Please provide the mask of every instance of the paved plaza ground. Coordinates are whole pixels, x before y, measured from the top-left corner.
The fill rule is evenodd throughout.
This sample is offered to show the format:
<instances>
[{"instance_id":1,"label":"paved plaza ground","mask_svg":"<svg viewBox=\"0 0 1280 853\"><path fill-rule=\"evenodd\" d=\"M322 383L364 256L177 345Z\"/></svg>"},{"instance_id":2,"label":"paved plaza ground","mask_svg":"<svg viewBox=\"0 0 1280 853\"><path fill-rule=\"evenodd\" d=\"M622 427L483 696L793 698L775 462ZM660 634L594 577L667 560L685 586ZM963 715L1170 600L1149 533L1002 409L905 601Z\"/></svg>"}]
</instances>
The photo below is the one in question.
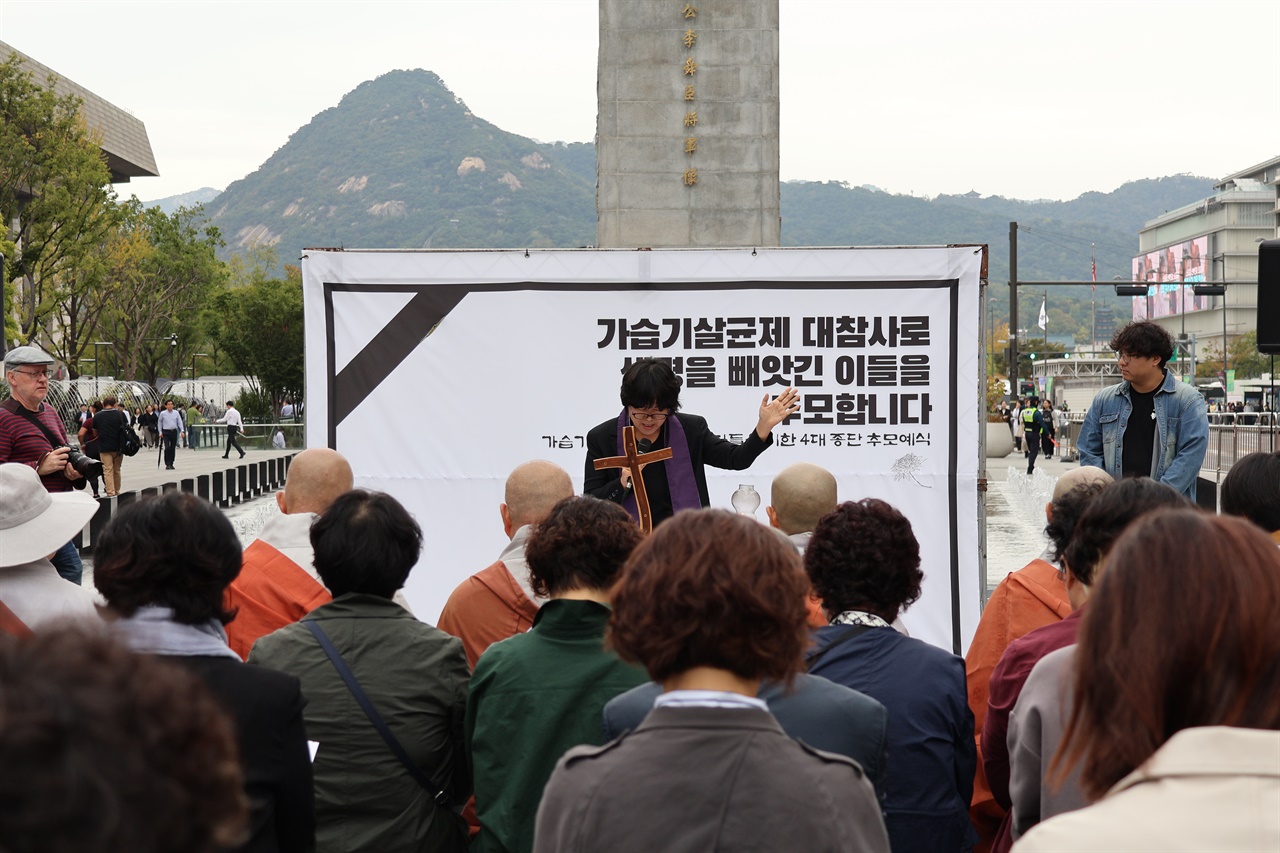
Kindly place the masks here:
<instances>
[{"instance_id":1,"label":"paved plaza ground","mask_svg":"<svg viewBox=\"0 0 1280 853\"><path fill-rule=\"evenodd\" d=\"M1008 574L1023 567L1046 547L1044 504L1049 501L1058 476L1078 466L1078 462L1064 462L1057 458L1046 460L1041 456L1037 458L1035 474L1030 479L1025 476L1026 460L1021 452L1016 450L1007 457L987 460L987 547L986 588L988 593Z\"/></svg>"},{"instance_id":2,"label":"paved plaza ground","mask_svg":"<svg viewBox=\"0 0 1280 853\"><path fill-rule=\"evenodd\" d=\"M124 459L121 476L121 490L125 492L160 486L234 467L238 462L253 463L268 459L281 457L298 452L298 448L282 450L254 450L245 445L247 454L244 460L239 460L233 449L230 460L222 460L222 448L202 448L195 450L180 447L176 450L174 471L165 470L162 456L158 461L156 448L142 448L136 456Z\"/></svg>"}]
</instances>

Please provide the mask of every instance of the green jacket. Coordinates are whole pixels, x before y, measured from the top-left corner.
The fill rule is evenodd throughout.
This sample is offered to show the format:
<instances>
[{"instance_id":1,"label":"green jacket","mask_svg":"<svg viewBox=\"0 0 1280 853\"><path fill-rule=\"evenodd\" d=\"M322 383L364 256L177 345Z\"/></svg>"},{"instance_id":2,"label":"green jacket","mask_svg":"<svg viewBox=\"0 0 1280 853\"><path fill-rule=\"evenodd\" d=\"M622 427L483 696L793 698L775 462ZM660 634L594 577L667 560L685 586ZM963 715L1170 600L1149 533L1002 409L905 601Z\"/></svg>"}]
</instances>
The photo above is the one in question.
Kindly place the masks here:
<instances>
[{"instance_id":1,"label":"green jacket","mask_svg":"<svg viewBox=\"0 0 1280 853\"><path fill-rule=\"evenodd\" d=\"M307 627L296 622L257 640L248 661L298 676L305 700L304 719L308 739L319 743L313 766L316 798L317 851L339 853L351 851L466 851L465 832L457 815L434 804L382 740ZM472 792L462 738L469 671L461 641L419 621L393 601L371 595L345 594L311 612L302 621L317 620L395 736L430 777L446 788L460 807Z\"/></svg>"},{"instance_id":2,"label":"green jacket","mask_svg":"<svg viewBox=\"0 0 1280 853\"><path fill-rule=\"evenodd\" d=\"M644 671L624 663L603 648L603 640L610 610L597 602L554 599L541 606L532 630L491 645L478 661L472 679L466 719L467 744L475 780L476 806L481 828L471 850L525 853L532 850L536 815L543 788L560 757L572 746L603 744L603 707L610 699L648 680Z\"/></svg>"}]
</instances>

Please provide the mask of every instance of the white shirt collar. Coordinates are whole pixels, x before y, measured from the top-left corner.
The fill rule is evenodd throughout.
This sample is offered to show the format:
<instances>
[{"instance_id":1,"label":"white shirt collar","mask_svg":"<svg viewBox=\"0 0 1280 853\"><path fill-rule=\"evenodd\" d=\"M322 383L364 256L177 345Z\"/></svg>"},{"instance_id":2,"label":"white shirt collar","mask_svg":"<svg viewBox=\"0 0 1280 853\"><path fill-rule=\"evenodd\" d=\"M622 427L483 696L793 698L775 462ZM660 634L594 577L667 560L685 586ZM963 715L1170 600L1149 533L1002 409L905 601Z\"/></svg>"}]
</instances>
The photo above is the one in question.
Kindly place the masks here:
<instances>
[{"instance_id":1,"label":"white shirt collar","mask_svg":"<svg viewBox=\"0 0 1280 853\"><path fill-rule=\"evenodd\" d=\"M705 690L673 690L661 694L654 699L654 707L691 707L752 709L768 711L767 703L761 699L727 691Z\"/></svg>"}]
</instances>

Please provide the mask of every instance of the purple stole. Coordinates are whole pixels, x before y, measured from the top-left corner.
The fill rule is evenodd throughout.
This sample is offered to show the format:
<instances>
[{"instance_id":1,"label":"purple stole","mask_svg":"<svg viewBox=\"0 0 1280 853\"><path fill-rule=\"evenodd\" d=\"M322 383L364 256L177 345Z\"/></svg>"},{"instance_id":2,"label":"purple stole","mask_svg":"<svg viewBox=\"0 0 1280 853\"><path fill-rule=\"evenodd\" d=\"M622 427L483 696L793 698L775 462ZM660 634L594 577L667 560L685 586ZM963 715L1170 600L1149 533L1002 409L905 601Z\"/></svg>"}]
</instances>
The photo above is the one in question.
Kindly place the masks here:
<instances>
[{"instance_id":1,"label":"purple stole","mask_svg":"<svg viewBox=\"0 0 1280 853\"><path fill-rule=\"evenodd\" d=\"M665 422L668 427L668 446L673 452L673 457L666 461L652 464L662 464L666 466L667 479L673 514L685 509L701 509L702 505L685 432L675 413L671 413ZM625 455L622 435L624 427L629 425L628 411L624 406L617 422L616 437L618 455ZM621 505L634 519L640 520L633 490L629 490Z\"/></svg>"}]
</instances>

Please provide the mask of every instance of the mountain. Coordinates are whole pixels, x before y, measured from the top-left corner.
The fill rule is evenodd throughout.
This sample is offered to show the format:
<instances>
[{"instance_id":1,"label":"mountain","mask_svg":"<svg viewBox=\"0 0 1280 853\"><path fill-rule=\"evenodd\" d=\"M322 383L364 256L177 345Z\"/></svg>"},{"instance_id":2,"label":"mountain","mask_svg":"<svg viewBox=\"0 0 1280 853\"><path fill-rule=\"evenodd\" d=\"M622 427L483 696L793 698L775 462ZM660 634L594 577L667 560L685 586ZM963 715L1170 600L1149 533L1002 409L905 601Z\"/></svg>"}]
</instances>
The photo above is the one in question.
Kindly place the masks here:
<instances>
[{"instance_id":1,"label":"mountain","mask_svg":"<svg viewBox=\"0 0 1280 853\"><path fill-rule=\"evenodd\" d=\"M256 171L231 185L207 208L232 252L263 243L280 246L280 260L292 263L305 246L346 246L376 248L580 247L594 243L594 147L583 144L543 144L505 131L476 116L433 72L393 71L362 84L301 128Z\"/></svg>"},{"instance_id":2,"label":"mountain","mask_svg":"<svg viewBox=\"0 0 1280 853\"><path fill-rule=\"evenodd\" d=\"M593 143L541 143L503 130L477 116L431 71L393 71L362 84L294 133L263 165L205 205L227 243L226 256L262 243L279 246L279 263L292 262L305 246L348 246L366 248L475 248L576 247L594 244L595 149ZM1019 276L1021 281L1090 279L1091 257L1096 260L1100 288L1056 288L1048 292L1049 333L1088 338L1095 306L1123 318L1129 315L1131 300L1115 296L1110 284L1116 275L1128 279L1141 225L1153 217L1211 194L1213 179L1182 175L1132 181L1109 193L1090 192L1068 201L1028 201L971 193L924 198L889 194L869 184L856 188L840 182L787 182L781 186L782 242L788 246L828 246L984 243L989 246L990 301L993 318L1008 316L1009 222L1019 222ZM1030 287L1020 293L1019 327L1034 329L1041 301Z\"/></svg>"},{"instance_id":3,"label":"mountain","mask_svg":"<svg viewBox=\"0 0 1280 853\"><path fill-rule=\"evenodd\" d=\"M1047 289L1050 333L1073 334L1082 344L1091 333L1093 304L1109 307L1120 318L1129 316L1131 299L1114 295L1113 276L1130 277L1131 259L1138 251L1138 232L1146 220L1212 194L1213 179L1188 175L1132 181L1109 193L1090 192L1070 201L1023 201L976 194L944 195L932 199L888 194L874 189L852 188L840 182L788 182L781 187L783 245L900 245L983 243L989 245L989 296L995 318L1008 316L1009 222L1019 222L1018 261L1019 281L1090 280L1092 256L1097 262L1099 288L1065 287ZM1022 287L1019 293L1019 328L1034 328L1044 290Z\"/></svg>"},{"instance_id":4,"label":"mountain","mask_svg":"<svg viewBox=\"0 0 1280 853\"><path fill-rule=\"evenodd\" d=\"M144 207L160 207L164 213L171 214L181 207L191 208L198 204L206 204L218 197L221 191L209 187L205 187L197 190L150 201L142 201Z\"/></svg>"}]
</instances>

